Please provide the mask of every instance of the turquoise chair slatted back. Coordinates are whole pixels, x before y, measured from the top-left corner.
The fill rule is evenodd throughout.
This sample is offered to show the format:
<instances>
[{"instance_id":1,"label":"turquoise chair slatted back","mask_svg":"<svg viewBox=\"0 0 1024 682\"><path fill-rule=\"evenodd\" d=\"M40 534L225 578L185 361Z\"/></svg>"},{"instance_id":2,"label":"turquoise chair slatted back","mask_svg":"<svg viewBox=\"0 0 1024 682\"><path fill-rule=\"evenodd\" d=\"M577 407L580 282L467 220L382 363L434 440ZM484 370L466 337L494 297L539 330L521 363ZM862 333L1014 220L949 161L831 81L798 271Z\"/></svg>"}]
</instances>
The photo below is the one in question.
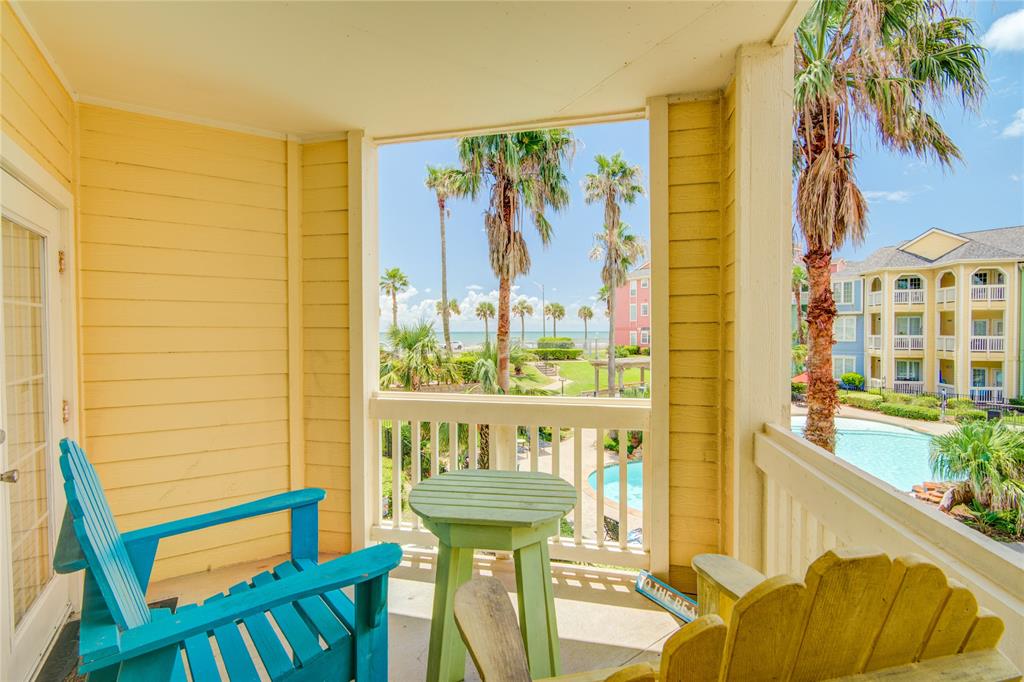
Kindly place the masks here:
<instances>
[{"instance_id":1,"label":"turquoise chair slatted back","mask_svg":"<svg viewBox=\"0 0 1024 682\"><path fill-rule=\"evenodd\" d=\"M122 629L134 628L150 621L150 613L141 587L95 471L80 446L74 440L64 439L60 442L60 466L65 482L64 486L76 536L87 562L90 575L96 582L115 623Z\"/></svg>"}]
</instances>

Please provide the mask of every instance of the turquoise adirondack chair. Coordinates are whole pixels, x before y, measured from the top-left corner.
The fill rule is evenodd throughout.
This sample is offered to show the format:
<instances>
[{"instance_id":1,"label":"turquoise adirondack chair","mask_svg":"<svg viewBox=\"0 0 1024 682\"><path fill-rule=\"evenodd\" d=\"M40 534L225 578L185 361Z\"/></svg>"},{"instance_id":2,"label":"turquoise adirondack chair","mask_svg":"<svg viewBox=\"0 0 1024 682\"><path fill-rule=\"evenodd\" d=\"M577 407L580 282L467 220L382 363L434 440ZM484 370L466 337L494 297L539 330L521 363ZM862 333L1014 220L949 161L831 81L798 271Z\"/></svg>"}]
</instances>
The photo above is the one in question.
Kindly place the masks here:
<instances>
[{"instance_id":1,"label":"turquoise adirondack chair","mask_svg":"<svg viewBox=\"0 0 1024 682\"><path fill-rule=\"evenodd\" d=\"M262 674L274 680L349 680L381 682L387 679L387 574L401 561L401 549L395 544L379 545L318 565L317 504L326 495L320 488L294 491L225 509L121 534L118 530L95 472L78 443L63 439L60 461L68 504L54 559L54 567L59 574L85 570L80 640L81 668L91 681L122 680L131 681L186 680L186 664L194 681L222 680L210 641L215 640L229 680L258 680ZM254 516L290 510L292 527L291 560L206 600L202 605L179 606L175 611L148 608L144 597L160 539ZM242 623L259 657L250 653L240 631ZM354 603L339 589L354 585Z\"/></svg>"}]
</instances>

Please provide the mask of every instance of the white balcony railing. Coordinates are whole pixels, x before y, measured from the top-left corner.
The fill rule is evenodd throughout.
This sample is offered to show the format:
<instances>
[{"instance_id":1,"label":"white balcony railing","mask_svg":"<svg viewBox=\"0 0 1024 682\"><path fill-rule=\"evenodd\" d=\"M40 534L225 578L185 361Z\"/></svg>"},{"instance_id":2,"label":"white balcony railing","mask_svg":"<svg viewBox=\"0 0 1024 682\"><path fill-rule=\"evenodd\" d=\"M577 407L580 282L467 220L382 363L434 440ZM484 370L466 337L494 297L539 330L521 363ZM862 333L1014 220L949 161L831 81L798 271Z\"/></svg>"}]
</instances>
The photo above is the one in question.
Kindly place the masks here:
<instances>
[{"instance_id":1,"label":"white balcony railing","mask_svg":"<svg viewBox=\"0 0 1024 682\"><path fill-rule=\"evenodd\" d=\"M884 388L884 385L882 379L876 378L868 378L867 382L868 388L875 389L880 389Z\"/></svg>"},{"instance_id":2,"label":"white balcony railing","mask_svg":"<svg viewBox=\"0 0 1024 682\"><path fill-rule=\"evenodd\" d=\"M893 384L893 392L902 394L915 395L922 393L923 389L923 381L905 380L896 380Z\"/></svg>"},{"instance_id":3,"label":"white balcony railing","mask_svg":"<svg viewBox=\"0 0 1024 682\"><path fill-rule=\"evenodd\" d=\"M976 402L983 403L1004 403L1004 389L1000 386L990 386L988 387L971 387L969 393L970 399Z\"/></svg>"},{"instance_id":4,"label":"white balcony railing","mask_svg":"<svg viewBox=\"0 0 1024 682\"><path fill-rule=\"evenodd\" d=\"M971 285L971 301L1005 301L1006 293L1006 286L1002 284L997 284L993 285Z\"/></svg>"},{"instance_id":5,"label":"white balcony railing","mask_svg":"<svg viewBox=\"0 0 1024 682\"><path fill-rule=\"evenodd\" d=\"M648 400L397 393L387 392L370 398L369 416L380 444L374 500L372 539L419 545L436 545L434 536L421 527L419 518L407 507L408 488L423 479L450 469L477 468L554 472L575 486L580 500L568 518L574 528L572 536L552 538L550 553L553 558L649 568L653 526L662 520L653 521L654 459L668 447L650 448L650 404ZM627 474L627 432L641 432L642 484ZM390 497L384 497L382 464L404 446L403 467L394 467L393 479L397 481L400 470L408 485L392 485ZM605 434L618 429L619 453L605 452ZM605 540L609 520L618 524L618 540ZM451 433L456 433L455 448L448 447ZM617 481L610 491L605 485L605 479ZM384 438L390 438L390 447L384 447ZM402 430L392 427L397 421Z\"/></svg>"},{"instance_id":6,"label":"white balcony railing","mask_svg":"<svg viewBox=\"0 0 1024 682\"><path fill-rule=\"evenodd\" d=\"M881 341L881 335L868 335L866 341L867 346L868 350L873 350L880 351L882 346Z\"/></svg>"},{"instance_id":7,"label":"white balcony railing","mask_svg":"<svg viewBox=\"0 0 1024 682\"><path fill-rule=\"evenodd\" d=\"M936 350L940 352L955 352L956 346L956 340L954 336L940 335L936 339Z\"/></svg>"},{"instance_id":8,"label":"white balcony railing","mask_svg":"<svg viewBox=\"0 0 1024 682\"><path fill-rule=\"evenodd\" d=\"M955 287L945 287L937 289L936 300L937 304L952 303L956 302L956 291Z\"/></svg>"},{"instance_id":9,"label":"white balcony railing","mask_svg":"<svg viewBox=\"0 0 1024 682\"><path fill-rule=\"evenodd\" d=\"M966 586L982 606L996 613L1007 624L1000 647L1018 666L1024 668L1024 564L1012 546L994 541L979 532L900 491L777 425L766 425L764 432L756 435L754 457L757 468L763 473L764 565L766 575L785 573L802 580L808 564L823 552L836 547L872 546L892 556L921 555L944 571L949 578Z\"/></svg>"},{"instance_id":10,"label":"white balcony railing","mask_svg":"<svg viewBox=\"0 0 1024 682\"><path fill-rule=\"evenodd\" d=\"M924 349L924 336L920 335L898 335L893 337L893 349L897 351L916 351Z\"/></svg>"},{"instance_id":11,"label":"white balcony railing","mask_svg":"<svg viewBox=\"0 0 1024 682\"><path fill-rule=\"evenodd\" d=\"M879 291L870 292L868 296L868 306L881 306L883 301L883 292Z\"/></svg>"},{"instance_id":12,"label":"white balcony railing","mask_svg":"<svg viewBox=\"0 0 1024 682\"><path fill-rule=\"evenodd\" d=\"M972 336L970 342L970 348L972 352L1002 353L1005 348L1005 340L1003 336Z\"/></svg>"},{"instance_id":13,"label":"white balcony railing","mask_svg":"<svg viewBox=\"0 0 1024 682\"><path fill-rule=\"evenodd\" d=\"M956 394L956 389L954 385L950 384L942 383L937 383L937 391L941 394L944 390L948 397Z\"/></svg>"},{"instance_id":14,"label":"white balcony railing","mask_svg":"<svg viewBox=\"0 0 1024 682\"><path fill-rule=\"evenodd\" d=\"M925 301L925 290L921 289L900 289L893 292L893 300L895 304L923 304Z\"/></svg>"}]
</instances>

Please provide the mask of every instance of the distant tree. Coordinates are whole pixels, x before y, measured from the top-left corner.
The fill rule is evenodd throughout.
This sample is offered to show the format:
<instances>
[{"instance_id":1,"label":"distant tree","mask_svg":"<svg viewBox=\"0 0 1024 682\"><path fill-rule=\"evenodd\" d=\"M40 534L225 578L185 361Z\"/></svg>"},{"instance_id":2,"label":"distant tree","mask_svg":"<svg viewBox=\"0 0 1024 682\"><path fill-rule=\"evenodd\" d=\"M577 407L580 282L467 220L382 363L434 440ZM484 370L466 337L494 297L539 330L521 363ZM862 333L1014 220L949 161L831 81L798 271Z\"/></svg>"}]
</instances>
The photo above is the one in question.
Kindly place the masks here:
<instances>
[{"instance_id":1,"label":"distant tree","mask_svg":"<svg viewBox=\"0 0 1024 682\"><path fill-rule=\"evenodd\" d=\"M449 305L447 290L446 237L446 218L450 215L447 205L448 199L467 195L470 187L467 176L464 171L450 167L438 167L427 165L426 188L433 191L435 195L439 213L440 237L441 293L439 312L442 319L443 333L448 352L452 353L449 318L450 314L459 315Z\"/></svg>"},{"instance_id":2,"label":"distant tree","mask_svg":"<svg viewBox=\"0 0 1024 682\"><path fill-rule=\"evenodd\" d=\"M461 315L461 309L458 300L452 299L448 301L447 309L450 315L457 316ZM443 302L439 300L435 305L435 309L438 315L443 317L443 311L444 309Z\"/></svg>"},{"instance_id":3,"label":"distant tree","mask_svg":"<svg viewBox=\"0 0 1024 682\"><path fill-rule=\"evenodd\" d=\"M410 285L407 276L397 267L386 270L380 279L380 286L383 292L391 297L392 301L392 310L393 318L392 327L397 327L397 294L406 291Z\"/></svg>"},{"instance_id":4,"label":"distant tree","mask_svg":"<svg viewBox=\"0 0 1024 682\"><path fill-rule=\"evenodd\" d=\"M627 281L627 274L644 257L645 251L643 243L629 231L630 225L620 222L619 227L614 233L600 232L595 235L595 244L590 255L592 260L603 260L601 277L608 289L609 335L609 358L608 371L609 395L615 395L615 346L614 331L615 301L614 290Z\"/></svg>"},{"instance_id":5,"label":"distant tree","mask_svg":"<svg viewBox=\"0 0 1024 682\"><path fill-rule=\"evenodd\" d=\"M804 325L802 315L802 305L801 301L802 287L808 282L806 269L799 265L793 265L791 277L791 286L795 301L796 319L796 340L798 344L805 344L804 329Z\"/></svg>"},{"instance_id":6,"label":"distant tree","mask_svg":"<svg viewBox=\"0 0 1024 682\"><path fill-rule=\"evenodd\" d=\"M520 317L521 323L521 345L525 347L525 317L534 315L534 308L525 297L519 299L512 307L512 314Z\"/></svg>"},{"instance_id":7,"label":"distant tree","mask_svg":"<svg viewBox=\"0 0 1024 682\"><path fill-rule=\"evenodd\" d=\"M495 308L493 304L485 301L478 304L475 310L475 314L477 318L483 320L485 325L485 346L489 346L489 327L488 320L495 318Z\"/></svg>"},{"instance_id":8,"label":"distant tree","mask_svg":"<svg viewBox=\"0 0 1024 682\"><path fill-rule=\"evenodd\" d=\"M598 291L597 296L597 300L605 304L605 314L610 320L611 316L610 306L611 307L609 287L607 285L602 285Z\"/></svg>"},{"instance_id":9,"label":"distant tree","mask_svg":"<svg viewBox=\"0 0 1024 682\"><path fill-rule=\"evenodd\" d=\"M593 318L594 314L593 310L588 306L581 306L578 311L578 317L583 321L584 327L584 349L587 345L588 329L588 322Z\"/></svg>"},{"instance_id":10,"label":"distant tree","mask_svg":"<svg viewBox=\"0 0 1024 682\"><path fill-rule=\"evenodd\" d=\"M551 303L546 305L545 308L546 315L551 318L553 322L552 335L557 337L557 321L565 317L565 311L564 306L556 302Z\"/></svg>"}]
</instances>

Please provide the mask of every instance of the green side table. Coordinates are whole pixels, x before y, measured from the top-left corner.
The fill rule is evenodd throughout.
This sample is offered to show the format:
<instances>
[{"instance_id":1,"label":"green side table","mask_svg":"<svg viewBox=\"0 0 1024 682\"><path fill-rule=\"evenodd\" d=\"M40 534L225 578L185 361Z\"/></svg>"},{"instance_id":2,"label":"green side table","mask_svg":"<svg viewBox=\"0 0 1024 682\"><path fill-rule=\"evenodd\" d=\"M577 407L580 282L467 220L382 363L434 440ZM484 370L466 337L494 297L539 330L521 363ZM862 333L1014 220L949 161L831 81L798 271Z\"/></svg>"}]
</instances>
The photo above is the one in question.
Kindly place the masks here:
<instances>
[{"instance_id":1,"label":"green side table","mask_svg":"<svg viewBox=\"0 0 1024 682\"><path fill-rule=\"evenodd\" d=\"M439 541L427 674L427 682L453 682L464 678L466 650L454 620L453 607L455 590L472 576L474 549L513 551L515 563L520 623L532 678L556 676L560 671L560 659L547 538L558 535L560 519L577 504L577 492L568 482L546 473L479 470L460 470L433 477L416 485L410 493L409 504Z\"/></svg>"}]
</instances>

